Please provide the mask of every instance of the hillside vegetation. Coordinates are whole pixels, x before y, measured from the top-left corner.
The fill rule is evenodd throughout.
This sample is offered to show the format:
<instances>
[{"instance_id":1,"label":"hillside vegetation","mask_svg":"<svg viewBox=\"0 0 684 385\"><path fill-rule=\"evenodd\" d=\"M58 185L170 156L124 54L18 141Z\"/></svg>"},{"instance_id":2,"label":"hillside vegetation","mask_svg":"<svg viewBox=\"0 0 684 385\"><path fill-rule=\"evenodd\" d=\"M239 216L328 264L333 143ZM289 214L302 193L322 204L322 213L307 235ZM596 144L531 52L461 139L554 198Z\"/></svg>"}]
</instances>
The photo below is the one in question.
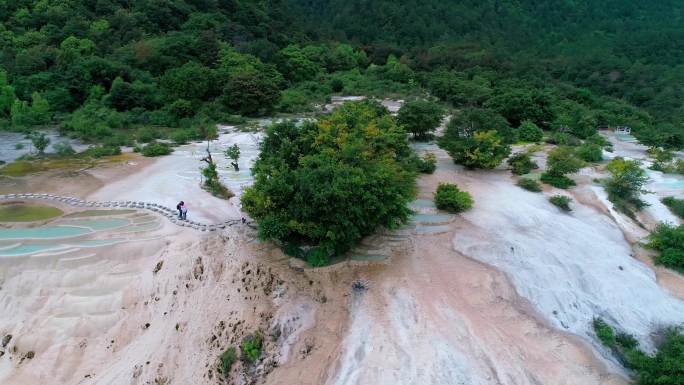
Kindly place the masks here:
<instances>
[{"instance_id":1,"label":"hillside vegetation","mask_svg":"<svg viewBox=\"0 0 684 385\"><path fill-rule=\"evenodd\" d=\"M684 144L684 88L684 63L682 3L677 1L547 1L542 4L528 0L513 2L460 0L440 1L386 1L293 0L256 2L243 0L199 1L66 1L24 0L0 3L0 127L19 131L56 123L65 132L89 141L123 144L134 139L144 142L164 137L188 139L203 137L207 125L217 122L240 122L243 116L305 111L334 93L417 96L428 92L454 107L470 109L516 129L525 120L543 129L569 129L575 136L588 137L598 125L630 125L645 144L681 148Z\"/></svg>"}]
</instances>

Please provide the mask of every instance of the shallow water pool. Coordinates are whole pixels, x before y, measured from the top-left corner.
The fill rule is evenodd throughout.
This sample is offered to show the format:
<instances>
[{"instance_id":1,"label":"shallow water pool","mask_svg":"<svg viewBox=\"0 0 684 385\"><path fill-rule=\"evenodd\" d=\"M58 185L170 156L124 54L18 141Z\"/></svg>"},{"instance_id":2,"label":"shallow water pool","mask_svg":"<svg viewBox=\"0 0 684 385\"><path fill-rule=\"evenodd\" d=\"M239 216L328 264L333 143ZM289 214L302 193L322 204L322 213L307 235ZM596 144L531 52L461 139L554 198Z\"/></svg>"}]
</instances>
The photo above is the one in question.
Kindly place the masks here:
<instances>
[{"instance_id":1,"label":"shallow water pool","mask_svg":"<svg viewBox=\"0 0 684 385\"><path fill-rule=\"evenodd\" d=\"M53 239L74 237L84 235L92 232L90 229L81 227L61 226L51 226L46 227L23 229L0 229L0 240L19 239Z\"/></svg>"},{"instance_id":2,"label":"shallow water pool","mask_svg":"<svg viewBox=\"0 0 684 385\"><path fill-rule=\"evenodd\" d=\"M112 245L126 240L122 238L112 238L114 239L91 240L87 240L75 242L70 242L68 246L89 247L96 247Z\"/></svg>"},{"instance_id":3,"label":"shallow water pool","mask_svg":"<svg viewBox=\"0 0 684 385\"><path fill-rule=\"evenodd\" d=\"M0 257L7 257L20 256L24 255L33 254L37 252L64 248L64 246L58 245L32 244L25 245L21 245L8 249L0 250Z\"/></svg>"},{"instance_id":4,"label":"shallow water pool","mask_svg":"<svg viewBox=\"0 0 684 385\"><path fill-rule=\"evenodd\" d=\"M660 187L664 189L683 189L684 191L684 180L676 180L672 179L674 180L668 180L656 183L656 186Z\"/></svg>"},{"instance_id":5,"label":"shallow water pool","mask_svg":"<svg viewBox=\"0 0 684 385\"><path fill-rule=\"evenodd\" d=\"M415 223L428 224L442 224L451 222L454 217L450 215L438 214L417 214L412 217L412 221Z\"/></svg>"},{"instance_id":6,"label":"shallow water pool","mask_svg":"<svg viewBox=\"0 0 684 385\"><path fill-rule=\"evenodd\" d=\"M615 138L621 141L626 142L637 142L637 140L634 136L626 134L615 134Z\"/></svg>"},{"instance_id":7,"label":"shallow water pool","mask_svg":"<svg viewBox=\"0 0 684 385\"><path fill-rule=\"evenodd\" d=\"M93 219L75 220L65 221L59 224L69 226L86 227L95 231L99 231L113 229L122 227L131 224L129 220L122 218L105 218L103 219Z\"/></svg>"},{"instance_id":8,"label":"shallow water pool","mask_svg":"<svg viewBox=\"0 0 684 385\"><path fill-rule=\"evenodd\" d=\"M450 231L450 227L446 225L434 226L424 226L420 225L416 227L414 231L418 234L426 235L442 233Z\"/></svg>"},{"instance_id":9,"label":"shallow water pool","mask_svg":"<svg viewBox=\"0 0 684 385\"><path fill-rule=\"evenodd\" d=\"M408 205L413 209L430 208L435 208L435 204L432 200L424 199L417 199L412 202Z\"/></svg>"}]
</instances>

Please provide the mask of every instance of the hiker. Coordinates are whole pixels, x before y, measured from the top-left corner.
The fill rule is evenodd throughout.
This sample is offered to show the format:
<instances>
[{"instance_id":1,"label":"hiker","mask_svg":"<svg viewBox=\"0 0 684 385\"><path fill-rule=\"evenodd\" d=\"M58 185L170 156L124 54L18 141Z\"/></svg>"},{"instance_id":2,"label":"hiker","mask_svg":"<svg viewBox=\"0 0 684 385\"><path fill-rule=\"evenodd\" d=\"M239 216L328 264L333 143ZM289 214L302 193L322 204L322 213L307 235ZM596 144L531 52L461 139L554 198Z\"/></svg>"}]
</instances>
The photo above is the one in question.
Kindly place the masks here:
<instances>
[{"instance_id":1,"label":"hiker","mask_svg":"<svg viewBox=\"0 0 684 385\"><path fill-rule=\"evenodd\" d=\"M185 202L181 201L177 204L176 208L178 211L178 219L182 219L182 206L185 204L183 203Z\"/></svg>"},{"instance_id":2,"label":"hiker","mask_svg":"<svg viewBox=\"0 0 684 385\"><path fill-rule=\"evenodd\" d=\"M181 219L183 220L187 220L187 205L183 202L182 201L181 208Z\"/></svg>"}]
</instances>

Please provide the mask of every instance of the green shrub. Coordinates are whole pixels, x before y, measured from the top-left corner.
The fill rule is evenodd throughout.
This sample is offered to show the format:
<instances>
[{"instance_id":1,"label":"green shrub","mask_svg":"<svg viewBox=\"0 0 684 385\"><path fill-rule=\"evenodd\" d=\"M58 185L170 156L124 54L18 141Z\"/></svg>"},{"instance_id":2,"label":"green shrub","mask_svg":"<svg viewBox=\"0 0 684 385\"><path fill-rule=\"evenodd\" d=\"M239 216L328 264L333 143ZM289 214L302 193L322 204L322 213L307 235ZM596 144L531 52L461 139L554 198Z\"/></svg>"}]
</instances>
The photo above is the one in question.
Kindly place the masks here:
<instances>
[{"instance_id":1,"label":"green shrub","mask_svg":"<svg viewBox=\"0 0 684 385\"><path fill-rule=\"evenodd\" d=\"M180 129L172 131L169 137L172 141L177 144L185 144L193 139L197 139L197 135L195 131L191 129Z\"/></svg>"},{"instance_id":2,"label":"green shrub","mask_svg":"<svg viewBox=\"0 0 684 385\"><path fill-rule=\"evenodd\" d=\"M469 193L462 191L454 184L440 183L434 195L434 200L437 208L451 212L458 213L470 209L473 205L473 200Z\"/></svg>"},{"instance_id":3,"label":"green shrub","mask_svg":"<svg viewBox=\"0 0 684 385\"><path fill-rule=\"evenodd\" d=\"M681 329L671 328L666 331L664 341L659 345L655 356L647 355L639 351L638 354L632 354L629 364L637 372L637 385L679 385L684 384L684 334L682 334Z\"/></svg>"},{"instance_id":4,"label":"green shrub","mask_svg":"<svg viewBox=\"0 0 684 385\"><path fill-rule=\"evenodd\" d=\"M553 144L561 146L577 146L582 142L577 138L570 134L562 132L556 132L551 134L549 138L547 139L547 143Z\"/></svg>"},{"instance_id":5,"label":"green shrub","mask_svg":"<svg viewBox=\"0 0 684 385\"><path fill-rule=\"evenodd\" d=\"M532 170L538 168L538 166L535 162L531 160L529 153L519 153L509 158L507 162L511 168L512 172L517 175L523 175L528 173Z\"/></svg>"},{"instance_id":6,"label":"green shrub","mask_svg":"<svg viewBox=\"0 0 684 385\"><path fill-rule=\"evenodd\" d=\"M536 180L528 178L520 178L517 183L518 186L529 191L536 192L540 192L542 191L542 187Z\"/></svg>"},{"instance_id":7,"label":"green shrub","mask_svg":"<svg viewBox=\"0 0 684 385\"><path fill-rule=\"evenodd\" d=\"M674 164L674 171L675 173L684 175L684 159L679 158L679 159L676 160Z\"/></svg>"},{"instance_id":8,"label":"green shrub","mask_svg":"<svg viewBox=\"0 0 684 385\"><path fill-rule=\"evenodd\" d=\"M684 199L678 199L674 197L670 196L662 199L662 202L676 215L683 219L684 219Z\"/></svg>"},{"instance_id":9,"label":"green shrub","mask_svg":"<svg viewBox=\"0 0 684 385\"><path fill-rule=\"evenodd\" d=\"M84 152L90 156L96 158L100 158L106 156L121 155L121 148L118 146L112 146L100 145L98 146L91 147Z\"/></svg>"},{"instance_id":10,"label":"green shrub","mask_svg":"<svg viewBox=\"0 0 684 385\"><path fill-rule=\"evenodd\" d=\"M663 162L655 161L650 168L653 170L660 171L664 173L675 174L684 174L684 159L678 159L668 162Z\"/></svg>"},{"instance_id":11,"label":"green shrub","mask_svg":"<svg viewBox=\"0 0 684 385\"><path fill-rule=\"evenodd\" d=\"M547 160L547 173L552 175L559 176L577 172L583 165L583 161L577 158L572 148L568 147L558 147L549 152Z\"/></svg>"},{"instance_id":12,"label":"green shrub","mask_svg":"<svg viewBox=\"0 0 684 385\"><path fill-rule=\"evenodd\" d=\"M609 162L606 169L611 173L611 177L606 180L605 185L609 200L614 204L615 208L633 218L634 216L633 210L640 210L647 205L639 197L641 193L648 192L643 188L649 179L646 173L641 167L640 161L634 160L626 160L620 157L617 157Z\"/></svg>"},{"instance_id":13,"label":"green shrub","mask_svg":"<svg viewBox=\"0 0 684 385\"><path fill-rule=\"evenodd\" d=\"M71 145L67 142L60 142L53 145L53 148L57 156L62 157L70 156L75 154L76 152Z\"/></svg>"},{"instance_id":14,"label":"green shrub","mask_svg":"<svg viewBox=\"0 0 684 385\"><path fill-rule=\"evenodd\" d=\"M455 163L464 165L469 168L474 168L491 169L497 166L510 154L511 150L510 146L504 143L502 139L495 130L475 132L472 136L457 138L449 138L443 137L440 141L440 145L447 150L452 157Z\"/></svg>"},{"instance_id":15,"label":"green shrub","mask_svg":"<svg viewBox=\"0 0 684 385\"><path fill-rule=\"evenodd\" d=\"M587 162L599 162L603 160L603 153L602 149L599 145L593 144L584 144L578 147L577 146L575 153L578 158L583 160Z\"/></svg>"},{"instance_id":16,"label":"green shrub","mask_svg":"<svg viewBox=\"0 0 684 385\"><path fill-rule=\"evenodd\" d=\"M527 120L522 122L518 129L518 137L520 141L529 142L538 142L542 140L544 134L542 130L532 121Z\"/></svg>"},{"instance_id":17,"label":"green shrub","mask_svg":"<svg viewBox=\"0 0 684 385\"><path fill-rule=\"evenodd\" d=\"M255 363L259 359L261 355L263 342L263 337L261 332L257 331L256 333L249 335L242 340L241 347L241 355L242 359L246 361L251 363Z\"/></svg>"},{"instance_id":18,"label":"green shrub","mask_svg":"<svg viewBox=\"0 0 684 385\"><path fill-rule=\"evenodd\" d=\"M551 203L565 211L571 211L570 203L572 199L566 196L560 195L557 195L550 197L549 200Z\"/></svg>"},{"instance_id":19,"label":"green shrub","mask_svg":"<svg viewBox=\"0 0 684 385\"><path fill-rule=\"evenodd\" d=\"M173 150L168 144L159 142L152 142L142 147L141 152L143 156L149 157L153 157L166 155L170 154Z\"/></svg>"},{"instance_id":20,"label":"green shrub","mask_svg":"<svg viewBox=\"0 0 684 385\"><path fill-rule=\"evenodd\" d=\"M605 345L612 348L615 344L615 335L613 330L611 326L606 323L603 319L599 318L593 318L593 327L596 334L600 341Z\"/></svg>"},{"instance_id":21,"label":"green shrub","mask_svg":"<svg viewBox=\"0 0 684 385\"><path fill-rule=\"evenodd\" d=\"M299 258L303 258L305 254L301 247L297 244L293 242L285 242L281 248L284 254L285 254L292 257Z\"/></svg>"},{"instance_id":22,"label":"green shrub","mask_svg":"<svg viewBox=\"0 0 684 385\"><path fill-rule=\"evenodd\" d=\"M228 378L232 366L237 360L237 353L235 347L231 346L223 352L219 358L219 364L220 370L224 377Z\"/></svg>"},{"instance_id":23,"label":"green shrub","mask_svg":"<svg viewBox=\"0 0 684 385\"><path fill-rule=\"evenodd\" d=\"M162 137L162 133L158 130L150 127L144 127L139 129L136 136L138 141L144 143L148 143L153 141Z\"/></svg>"},{"instance_id":24,"label":"green shrub","mask_svg":"<svg viewBox=\"0 0 684 385\"><path fill-rule=\"evenodd\" d=\"M128 136L121 133L117 133L113 135L102 139L101 144L105 146L131 146L134 142L131 137Z\"/></svg>"},{"instance_id":25,"label":"green shrub","mask_svg":"<svg viewBox=\"0 0 684 385\"><path fill-rule=\"evenodd\" d=\"M280 100L278 105L278 109L283 112L291 112L289 113L304 111L309 110L311 104L313 100L313 97L309 95L302 90L294 88L293 88L282 91Z\"/></svg>"},{"instance_id":26,"label":"green shrub","mask_svg":"<svg viewBox=\"0 0 684 385\"><path fill-rule=\"evenodd\" d=\"M16 151L17 150L21 150L25 148L23 147L25 147L23 143L16 143L14 147Z\"/></svg>"},{"instance_id":27,"label":"green shrub","mask_svg":"<svg viewBox=\"0 0 684 385\"><path fill-rule=\"evenodd\" d=\"M657 251L660 253L655 258L656 263L679 271L684 273L684 225L675 226L667 223L660 223L653 232L649 236L647 246L648 247Z\"/></svg>"},{"instance_id":28,"label":"green shrub","mask_svg":"<svg viewBox=\"0 0 684 385\"><path fill-rule=\"evenodd\" d=\"M226 187L220 182L216 168L216 164L210 164L202 170L202 174L205 179L203 185L205 190L209 191L213 195L220 198L228 199L234 196L233 192Z\"/></svg>"},{"instance_id":29,"label":"green shrub","mask_svg":"<svg viewBox=\"0 0 684 385\"><path fill-rule=\"evenodd\" d=\"M45 150L50 143L52 141L43 133L31 133L29 136L33 145L36 149L40 155L43 155Z\"/></svg>"},{"instance_id":30,"label":"green shrub","mask_svg":"<svg viewBox=\"0 0 684 385\"><path fill-rule=\"evenodd\" d=\"M660 163L668 163L674 159L674 153L668 149L664 149L656 147L651 147L647 149L647 154L654 159L655 162Z\"/></svg>"},{"instance_id":31,"label":"green shrub","mask_svg":"<svg viewBox=\"0 0 684 385\"><path fill-rule=\"evenodd\" d=\"M563 189L567 189L576 185L575 181L563 175L559 176L546 173L542 173L540 179L541 181L554 187Z\"/></svg>"},{"instance_id":32,"label":"green shrub","mask_svg":"<svg viewBox=\"0 0 684 385\"><path fill-rule=\"evenodd\" d=\"M594 331L601 342L612 350L624 364L636 373L636 385L684 385L684 335L679 328L669 328L665 330L663 341L657 347L656 355L649 355L640 350L638 342L633 336L622 332L615 333L612 327L600 318L594 318L593 323Z\"/></svg>"},{"instance_id":33,"label":"green shrub","mask_svg":"<svg viewBox=\"0 0 684 385\"><path fill-rule=\"evenodd\" d=\"M633 349L638 347L639 343L633 335L623 332L619 332L615 334L615 341L618 346L624 349Z\"/></svg>"},{"instance_id":34,"label":"green shrub","mask_svg":"<svg viewBox=\"0 0 684 385\"><path fill-rule=\"evenodd\" d=\"M569 147L559 147L549 152L547 160L547 171L542 174L540 180L555 187L566 189L575 185L574 181L566 176L565 174L577 172L583 165L583 161L575 157L574 151Z\"/></svg>"},{"instance_id":35,"label":"green shrub","mask_svg":"<svg viewBox=\"0 0 684 385\"><path fill-rule=\"evenodd\" d=\"M328 265L330 261L330 252L329 252L323 248L319 247L315 247L311 249L306 253L306 259L309 264L314 267L320 267Z\"/></svg>"},{"instance_id":36,"label":"green shrub","mask_svg":"<svg viewBox=\"0 0 684 385\"><path fill-rule=\"evenodd\" d=\"M612 147L612 143L607 139L603 136L597 133L586 138L585 143L598 145L602 148L608 147Z\"/></svg>"},{"instance_id":37,"label":"green shrub","mask_svg":"<svg viewBox=\"0 0 684 385\"><path fill-rule=\"evenodd\" d=\"M432 153L426 153L422 158L418 158L417 167L419 172L429 174L433 174L436 169L436 156Z\"/></svg>"}]
</instances>

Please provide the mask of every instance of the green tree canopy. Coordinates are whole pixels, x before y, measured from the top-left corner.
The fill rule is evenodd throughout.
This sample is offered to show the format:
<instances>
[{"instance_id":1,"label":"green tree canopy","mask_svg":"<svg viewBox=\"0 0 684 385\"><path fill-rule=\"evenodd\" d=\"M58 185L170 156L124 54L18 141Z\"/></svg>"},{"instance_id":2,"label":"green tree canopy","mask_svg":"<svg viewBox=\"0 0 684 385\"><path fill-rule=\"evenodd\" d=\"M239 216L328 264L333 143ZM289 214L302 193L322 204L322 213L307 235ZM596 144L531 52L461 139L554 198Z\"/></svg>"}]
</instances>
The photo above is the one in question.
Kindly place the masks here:
<instances>
[{"instance_id":1,"label":"green tree canopy","mask_svg":"<svg viewBox=\"0 0 684 385\"><path fill-rule=\"evenodd\" d=\"M425 100L415 100L405 103L399 110L397 118L397 122L405 128L409 132L418 138L424 138L433 132L438 127L441 122L444 112L443 108L436 103Z\"/></svg>"},{"instance_id":2,"label":"green tree canopy","mask_svg":"<svg viewBox=\"0 0 684 385\"><path fill-rule=\"evenodd\" d=\"M558 147L548 153L547 162L547 173L556 176L564 176L564 175L577 172L584 165L582 161L576 157L572 148L568 147Z\"/></svg>"},{"instance_id":3,"label":"green tree canopy","mask_svg":"<svg viewBox=\"0 0 684 385\"><path fill-rule=\"evenodd\" d=\"M510 154L511 150L510 146L504 143L495 130L475 132L472 136L453 140L442 140L441 144L449 153L457 164L461 164L469 168L476 168L491 169L497 166Z\"/></svg>"},{"instance_id":4,"label":"green tree canopy","mask_svg":"<svg viewBox=\"0 0 684 385\"><path fill-rule=\"evenodd\" d=\"M610 200L617 204L619 209L624 209L623 205L631 205L638 209L646 205L640 199L640 194L648 192L644 188L649 179L646 173L641 167L641 163L636 160L630 160L618 157L610 161L607 168L611 175L606 182L606 188Z\"/></svg>"},{"instance_id":5,"label":"green tree canopy","mask_svg":"<svg viewBox=\"0 0 684 385\"><path fill-rule=\"evenodd\" d=\"M278 52L278 68L283 75L288 79L294 82L309 80L314 79L322 70L321 66L316 62L309 58L299 45L289 45Z\"/></svg>"},{"instance_id":6,"label":"green tree canopy","mask_svg":"<svg viewBox=\"0 0 684 385\"><path fill-rule=\"evenodd\" d=\"M487 101L486 106L496 111L506 118L511 125L516 127L520 125L523 121L528 120L533 122L540 127L546 127L553 121L554 117L553 112L551 108L552 104L551 96L547 93L534 89L524 88L514 85L507 86L499 89L492 98Z\"/></svg>"},{"instance_id":7,"label":"green tree canopy","mask_svg":"<svg viewBox=\"0 0 684 385\"><path fill-rule=\"evenodd\" d=\"M373 232L379 226L394 227L406 221L410 212L406 205L413 197L415 173L409 163L413 154L408 145L405 133L384 109L369 102L345 103L321 121L305 123L299 128L294 122L283 122L269 127L261 148L261 153L254 166L255 184L246 190L242 198L243 208L259 222L260 237L287 242L318 246L328 253L341 253L352 247L360 238Z\"/></svg>"},{"instance_id":8,"label":"green tree canopy","mask_svg":"<svg viewBox=\"0 0 684 385\"><path fill-rule=\"evenodd\" d=\"M517 138L516 134L502 116L492 110L477 108L466 108L455 114L450 120L444 135L444 139L448 141L458 140L462 138L470 137L477 132L495 130L505 143L511 143L515 142Z\"/></svg>"},{"instance_id":9,"label":"green tree canopy","mask_svg":"<svg viewBox=\"0 0 684 385\"><path fill-rule=\"evenodd\" d=\"M207 100L211 97L216 95L215 75L211 69L195 62L189 62L180 67L170 69L165 73L161 79L161 86L166 96L170 100L184 99L187 100Z\"/></svg>"}]
</instances>

